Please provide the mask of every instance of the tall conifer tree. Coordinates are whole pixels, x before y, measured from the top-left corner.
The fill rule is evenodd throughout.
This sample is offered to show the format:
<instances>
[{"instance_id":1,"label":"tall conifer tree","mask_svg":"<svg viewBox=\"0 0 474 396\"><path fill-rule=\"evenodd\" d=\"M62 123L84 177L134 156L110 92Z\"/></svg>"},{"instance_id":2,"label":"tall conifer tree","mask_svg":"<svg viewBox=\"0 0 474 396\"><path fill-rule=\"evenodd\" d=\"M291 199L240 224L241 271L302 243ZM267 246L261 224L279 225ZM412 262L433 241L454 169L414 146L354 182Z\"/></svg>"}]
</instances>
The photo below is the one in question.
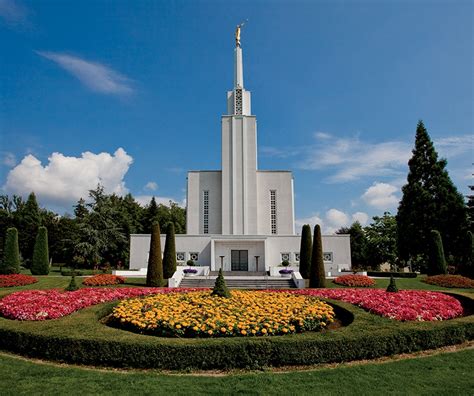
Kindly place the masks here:
<instances>
[{"instance_id":1,"label":"tall conifer tree","mask_svg":"<svg viewBox=\"0 0 474 396\"><path fill-rule=\"evenodd\" d=\"M306 224L302 228L301 241L300 250L299 271L301 275L304 279L309 279L310 275L311 261L312 243L311 237L311 230L310 225Z\"/></svg>"},{"instance_id":2,"label":"tall conifer tree","mask_svg":"<svg viewBox=\"0 0 474 396\"><path fill-rule=\"evenodd\" d=\"M15 216L17 219L19 234L19 243L20 251L28 266L31 264L36 237L38 228L41 224L41 212L34 191L28 197L27 201L21 208Z\"/></svg>"},{"instance_id":3,"label":"tall conifer tree","mask_svg":"<svg viewBox=\"0 0 474 396\"><path fill-rule=\"evenodd\" d=\"M170 279L176 270L176 260L175 237L175 229L173 223L169 223L167 227L166 237L163 258L163 274L165 279Z\"/></svg>"},{"instance_id":4,"label":"tall conifer tree","mask_svg":"<svg viewBox=\"0 0 474 396\"><path fill-rule=\"evenodd\" d=\"M156 222L153 226L151 234L149 256L146 283L147 286L158 287L162 286L163 278L163 268L161 251L160 228L159 223Z\"/></svg>"},{"instance_id":5,"label":"tall conifer tree","mask_svg":"<svg viewBox=\"0 0 474 396\"><path fill-rule=\"evenodd\" d=\"M415 144L412 158L408 161L409 169L407 184L402 188L403 196L398 209L397 219L398 243L398 251L402 260L407 260L421 255L426 260L429 256L430 234L431 230L438 230L443 238L446 255L452 254L455 258L459 256L462 239L467 229L467 210L462 196L457 190L445 169L447 160L438 160L438 155L422 121L419 121L417 126Z\"/></svg>"},{"instance_id":6,"label":"tall conifer tree","mask_svg":"<svg viewBox=\"0 0 474 396\"><path fill-rule=\"evenodd\" d=\"M19 251L18 236L18 232L16 228L8 228L6 232L4 252L3 260L0 266L0 274L12 274L19 273L20 269L20 260Z\"/></svg>"},{"instance_id":7,"label":"tall conifer tree","mask_svg":"<svg viewBox=\"0 0 474 396\"><path fill-rule=\"evenodd\" d=\"M314 236L312 253L311 262L310 277L310 281L309 288L324 288L326 279L325 278L325 273L323 255L321 229L319 225L316 225L314 229Z\"/></svg>"},{"instance_id":8,"label":"tall conifer tree","mask_svg":"<svg viewBox=\"0 0 474 396\"><path fill-rule=\"evenodd\" d=\"M49 262L48 240L48 236L46 227L39 227L38 232L35 243L31 268L31 273L34 275L48 275L50 269Z\"/></svg>"}]
</instances>

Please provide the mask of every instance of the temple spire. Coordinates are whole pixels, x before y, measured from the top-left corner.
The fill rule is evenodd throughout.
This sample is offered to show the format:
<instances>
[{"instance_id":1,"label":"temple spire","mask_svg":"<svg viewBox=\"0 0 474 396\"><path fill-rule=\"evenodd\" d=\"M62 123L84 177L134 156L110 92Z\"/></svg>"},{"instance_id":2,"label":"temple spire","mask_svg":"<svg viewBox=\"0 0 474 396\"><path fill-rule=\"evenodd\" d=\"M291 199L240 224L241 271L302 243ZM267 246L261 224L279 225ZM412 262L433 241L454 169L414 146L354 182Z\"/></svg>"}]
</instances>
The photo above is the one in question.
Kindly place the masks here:
<instances>
[{"instance_id":1,"label":"temple spire","mask_svg":"<svg viewBox=\"0 0 474 396\"><path fill-rule=\"evenodd\" d=\"M242 53L240 37L241 37L241 28L244 26L245 22L240 23L242 24L237 25L236 29L235 34L236 47L234 51L234 89L241 89L244 87L243 78L243 70Z\"/></svg>"}]
</instances>

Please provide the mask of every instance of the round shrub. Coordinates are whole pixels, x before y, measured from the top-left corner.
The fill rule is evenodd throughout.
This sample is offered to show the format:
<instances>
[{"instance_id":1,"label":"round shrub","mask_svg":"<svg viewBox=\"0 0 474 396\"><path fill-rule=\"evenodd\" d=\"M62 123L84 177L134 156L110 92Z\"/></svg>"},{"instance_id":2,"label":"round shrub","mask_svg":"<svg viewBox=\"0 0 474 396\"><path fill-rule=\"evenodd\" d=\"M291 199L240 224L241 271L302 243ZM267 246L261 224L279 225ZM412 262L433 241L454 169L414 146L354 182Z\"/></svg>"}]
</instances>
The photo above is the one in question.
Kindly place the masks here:
<instances>
[{"instance_id":1,"label":"round shrub","mask_svg":"<svg viewBox=\"0 0 474 396\"><path fill-rule=\"evenodd\" d=\"M375 285L375 281L371 278L367 276L363 275L357 275L353 274L355 275L345 275L335 278L333 282L340 285L351 287L370 287Z\"/></svg>"},{"instance_id":2,"label":"round shrub","mask_svg":"<svg viewBox=\"0 0 474 396\"><path fill-rule=\"evenodd\" d=\"M88 278L83 281L83 285L88 286L104 286L122 284L125 282L125 278L120 276L108 274L99 274Z\"/></svg>"},{"instance_id":3,"label":"round shrub","mask_svg":"<svg viewBox=\"0 0 474 396\"><path fill-rule=\"evenodd\" d=\"M270 336L321 330L334 320L334 312L332 307L326 303L314 297L292 293L274 292L242 291L235 290L229 298L215 297L208 291L201 291L185 293L158 294L142 298L122 301L113 311L113 316L115 323L122 327L143 333L160 336L179 337L221 337Z\"/></svg>"},{"instance_id":4,"label":"round shrub","mask_svg":"<svg viewBox=\"0 0 474 396\"><path fill-rule=\"evenodd\" d=\"M37 278L34 277L29 275L17 274L11 274L9 275L0 275L0 287L11 287L22 286L32 284L38 282Z\"/></svg>"},{"instance_id":5,"label":"round shrub","mask_svg":"<svg viewBox=\"0 0 474 396\"><path fill-rule=\"evenodd\" d=\"M424 282L430 284L450 288L474 288L474 280L463 276L457 275L437 275L433 276L429 276L423 280Z\"/></svg>"}]
</instances>

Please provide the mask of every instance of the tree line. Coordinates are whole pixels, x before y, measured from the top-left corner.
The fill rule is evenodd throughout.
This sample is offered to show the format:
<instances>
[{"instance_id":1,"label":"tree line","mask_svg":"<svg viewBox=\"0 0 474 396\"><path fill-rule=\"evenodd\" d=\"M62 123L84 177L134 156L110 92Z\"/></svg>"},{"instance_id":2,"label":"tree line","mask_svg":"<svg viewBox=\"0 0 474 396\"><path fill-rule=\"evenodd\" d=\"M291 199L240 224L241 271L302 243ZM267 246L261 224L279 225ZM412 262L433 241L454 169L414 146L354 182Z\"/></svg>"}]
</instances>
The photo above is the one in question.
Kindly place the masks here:
<instances>
[{"instance_id":1,"label":"tree line","mask_svg":"<svg viewBox=\"0 0 474 396\"><path fill-rule=\"evenodd\" d=\"M39 206L33 191L25 201L19 196L0 195L0 261L5 257L3 251L8 228L17 229L21 265L29 269L33 262L33 251L39 227L45 227L48 233L49 257L53 263L85 268L92 268L107 265L115 267L123 267L128 264L130 234L139 233L150 233L155 222L165 225L172 223L178 234L185 233L186 221L185 209L171 201L169 205L157 204L154 196L148 205L142 206L129 194L122 196L114 194L106 194L102 186L98 186L95 190L90 190L88 200L80 199L74 207L74 215L61 215Z\"/></svg>"}]
</instances>

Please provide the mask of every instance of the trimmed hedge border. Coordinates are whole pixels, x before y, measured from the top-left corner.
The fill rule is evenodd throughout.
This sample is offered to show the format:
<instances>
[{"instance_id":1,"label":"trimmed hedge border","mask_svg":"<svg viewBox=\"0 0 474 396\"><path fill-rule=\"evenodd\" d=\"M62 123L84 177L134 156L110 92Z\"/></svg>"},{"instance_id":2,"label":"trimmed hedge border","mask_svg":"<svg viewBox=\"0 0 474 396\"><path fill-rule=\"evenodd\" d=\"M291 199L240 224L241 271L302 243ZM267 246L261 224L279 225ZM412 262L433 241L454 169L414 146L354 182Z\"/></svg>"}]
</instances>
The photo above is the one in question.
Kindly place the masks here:
<instances>
[{"instance_id":1,"label":"trimmed hedge border","mask_svg":"<svg viewBox=\"0 0 474 396\"><path fill-rule=\"evenodd\" d=\"M27 330L28 326L2 326L0 321L0 348L12 352L26 356L77 364L134 368L149 368L173 370L201 370L238 368L249 369L260 369L266 367L310 365L325 363L332 363L374 358L435 348L462 343L474 339L474 321L472 317L464 317L443 322L411 324L401 323L395 325L388 319L376 318L372 319L370 314L348 304L330 301L342 321L346 324L355 319L351 326L324 334L308 333L288 336L272 337L188 340L178 339L168 339L133 334L130 338L124 331L101 327L116 332L117 338L112 334L86 338L77 335L44 335L51 332L48 328ZM78 312L75 320L93 320L98 321L110 313L113 303L85 309L89 312L81 317ZM344 330L357 325L358 316L372 322L370 328L345 334ZM472 306L474 302L469 296L464 302ZM13 329L8 327L25 327L25 329ZM54 326L51 320L48 324Z\"/></svg>"},{"instance_id":2,"label":"trimmed hedge border","mask_svg":"<svg viewBox=\"0 0 474 396\"><path fill-rule=\"evenodd\" d=\"M416 278L418 273L414 272L393 272L373 271L367 271L367 276L376 277L381 277L388 278L392 275L396 278Z\"/></svg>"}]
</instances>

